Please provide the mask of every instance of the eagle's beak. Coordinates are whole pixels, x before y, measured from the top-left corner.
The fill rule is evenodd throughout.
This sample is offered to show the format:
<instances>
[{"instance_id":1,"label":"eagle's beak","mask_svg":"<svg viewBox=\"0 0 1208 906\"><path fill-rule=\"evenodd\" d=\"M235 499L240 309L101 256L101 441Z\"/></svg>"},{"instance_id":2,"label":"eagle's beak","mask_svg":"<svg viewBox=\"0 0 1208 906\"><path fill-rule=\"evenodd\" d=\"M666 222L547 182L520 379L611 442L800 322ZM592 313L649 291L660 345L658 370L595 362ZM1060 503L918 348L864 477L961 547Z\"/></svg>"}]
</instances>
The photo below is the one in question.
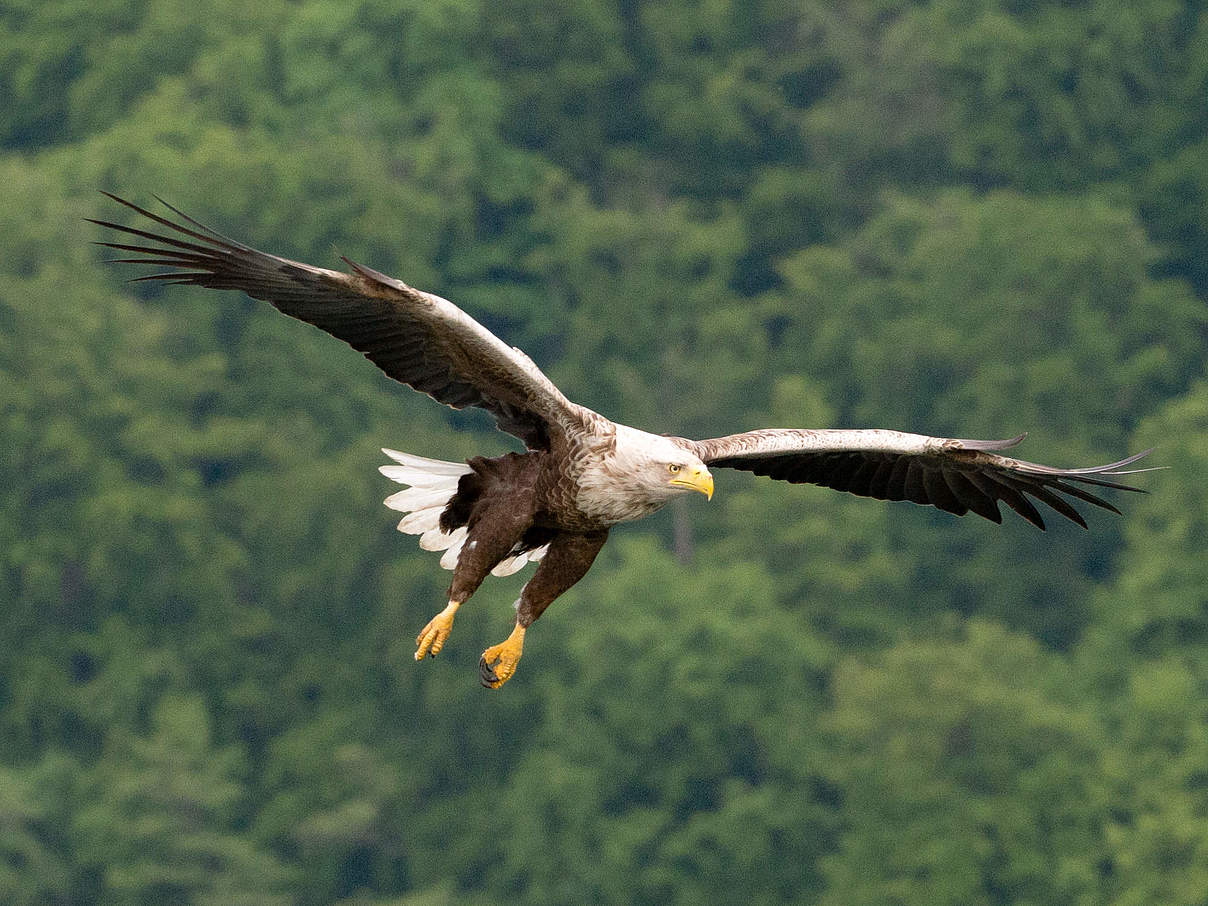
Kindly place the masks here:
<instances>
[{"instance_id":1,"label":"eagle's beak","mask_svg":"<svg viewBox=\"0 0 1208 906\"><path fill-rule=\"evenodd\" d=\"M713 495L714 483L712 475L706 468L694 469L687 474L678 476L670 481L671 485L697 491L704 494L710 501Z\"/></svg>"}]
</instances>

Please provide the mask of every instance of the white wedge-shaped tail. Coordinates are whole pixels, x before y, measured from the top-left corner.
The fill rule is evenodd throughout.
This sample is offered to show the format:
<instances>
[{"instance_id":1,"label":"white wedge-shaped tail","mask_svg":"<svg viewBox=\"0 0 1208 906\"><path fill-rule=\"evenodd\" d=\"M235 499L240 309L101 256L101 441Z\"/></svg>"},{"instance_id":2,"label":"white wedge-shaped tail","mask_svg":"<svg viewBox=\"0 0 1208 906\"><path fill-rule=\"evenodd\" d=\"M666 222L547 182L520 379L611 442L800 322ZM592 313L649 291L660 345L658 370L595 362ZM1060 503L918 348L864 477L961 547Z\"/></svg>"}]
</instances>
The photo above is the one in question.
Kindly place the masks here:
<instances>
[{"instance_id":1,"label":"white wedge-shaped tail","mask_svg":"<svg viewBox=\"0 0 1208 906\"><path fill-rule=\"evenodd\" d=\"M387 507L405 514L397 526L399 532L418 535L421 549L431 551L444 551L440 563L443 568L453 570L466 542L467 529L463 526L446 533L439 528L440 515L457 491L460 478L471 471L469 465L440 461L384 448L383 452L397 463L378 467L385 477L408 487L384 499ZM510 575L543 556L548 546L521 553L514 552L494 567L492 573L497 576Z\"/></svg>"}]
</instances>

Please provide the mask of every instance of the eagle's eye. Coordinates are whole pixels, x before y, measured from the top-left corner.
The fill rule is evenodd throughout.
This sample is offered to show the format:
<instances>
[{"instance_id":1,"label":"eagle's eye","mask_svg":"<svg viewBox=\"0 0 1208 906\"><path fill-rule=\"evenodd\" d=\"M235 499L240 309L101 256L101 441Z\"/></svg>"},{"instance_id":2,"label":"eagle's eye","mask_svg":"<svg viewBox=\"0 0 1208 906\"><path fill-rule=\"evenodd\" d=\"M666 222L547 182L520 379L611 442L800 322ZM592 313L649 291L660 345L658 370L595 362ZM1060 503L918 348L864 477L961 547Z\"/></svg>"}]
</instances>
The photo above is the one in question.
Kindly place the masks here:
<instances>
[{"instance_id":1,"label":"eagle's eye","mask_svg":"<svg viewBox=\"0 0 1208 906\"><path fill-rule=\"evenodd\" d=\"M678 464L668 464L668 469L671 474L676 474L680 472L682 467Z\"/></svg>"}]
</instances>

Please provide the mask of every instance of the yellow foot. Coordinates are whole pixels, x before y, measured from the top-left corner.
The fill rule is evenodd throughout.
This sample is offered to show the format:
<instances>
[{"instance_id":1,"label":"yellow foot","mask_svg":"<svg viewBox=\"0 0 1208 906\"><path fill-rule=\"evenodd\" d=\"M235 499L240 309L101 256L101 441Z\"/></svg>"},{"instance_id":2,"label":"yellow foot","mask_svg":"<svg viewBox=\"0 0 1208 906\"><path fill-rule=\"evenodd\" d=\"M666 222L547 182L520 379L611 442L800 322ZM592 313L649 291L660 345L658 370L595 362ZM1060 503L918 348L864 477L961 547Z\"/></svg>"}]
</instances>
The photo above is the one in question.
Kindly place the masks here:
<instances>
[{"instance_id":1,"label":"yellow foot","mask_svg":"<svg viewBox=\"0 0 1208 906\"><path fill-rule=\"evenodd\" d=\"M442 648L451 631L455 614L460 604L456 602L450 601L446 608L433 617L417 637L417 649L415 655L417 661L422 660L426 654L435 657Z\"/></svg>"},{"instance_id":2,"label":"yellow foot","mask_svg":"<svg viewBox=\"0 0 1208 906\"><path fill-rule=\"evenodd\" d=\"M484 651L480 661L481 684L488 688L499 688L513 675L522 654L525 628L516 624L507 640Z\"/></svg>"}]
</instances>

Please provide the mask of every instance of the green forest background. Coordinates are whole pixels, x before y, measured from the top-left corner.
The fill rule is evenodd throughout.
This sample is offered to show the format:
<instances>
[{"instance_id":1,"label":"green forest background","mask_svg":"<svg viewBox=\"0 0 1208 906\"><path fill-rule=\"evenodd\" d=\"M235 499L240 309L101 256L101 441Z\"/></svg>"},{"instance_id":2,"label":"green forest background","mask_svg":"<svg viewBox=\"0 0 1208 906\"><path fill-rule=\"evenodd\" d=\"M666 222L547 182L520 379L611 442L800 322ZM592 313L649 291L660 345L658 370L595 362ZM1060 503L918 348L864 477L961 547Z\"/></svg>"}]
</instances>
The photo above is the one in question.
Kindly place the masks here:
<instances>
[{"instance_id":1,"label":"green forest background","mask_svg":"<svg viewBox=\"0 0 1208 906\"><path fill-rule=\"evenodd\" d=\"M2 0L0 15L0 899L5 904L796 904L928 906L1208 904L1208 11L1192 1L588 0ZM717 494L616 532L594 570L533 628L518 675L498 693L478 686L478 653L505 636L522 575L483 586L436 661L413 663L414 635L442 605L448 574L393 526L381 445L450 460L512 448L481 414L454 413L396 385L342 344L238 295L122 283L134 273L104 265L88 217L123 217L99 188L149 203L156 192L206 222L266 250L333 267L340 253L450 298L535 359L574 400L638 427L703 437L767 425L883 427L962 437L1030 435L1019 455L1055 465L1095 465L1156 444L1146 495L1113 495L1126 514L1036 531L1008 511L1004 525L719 472Z\"/></svg>"}]
</instances>

